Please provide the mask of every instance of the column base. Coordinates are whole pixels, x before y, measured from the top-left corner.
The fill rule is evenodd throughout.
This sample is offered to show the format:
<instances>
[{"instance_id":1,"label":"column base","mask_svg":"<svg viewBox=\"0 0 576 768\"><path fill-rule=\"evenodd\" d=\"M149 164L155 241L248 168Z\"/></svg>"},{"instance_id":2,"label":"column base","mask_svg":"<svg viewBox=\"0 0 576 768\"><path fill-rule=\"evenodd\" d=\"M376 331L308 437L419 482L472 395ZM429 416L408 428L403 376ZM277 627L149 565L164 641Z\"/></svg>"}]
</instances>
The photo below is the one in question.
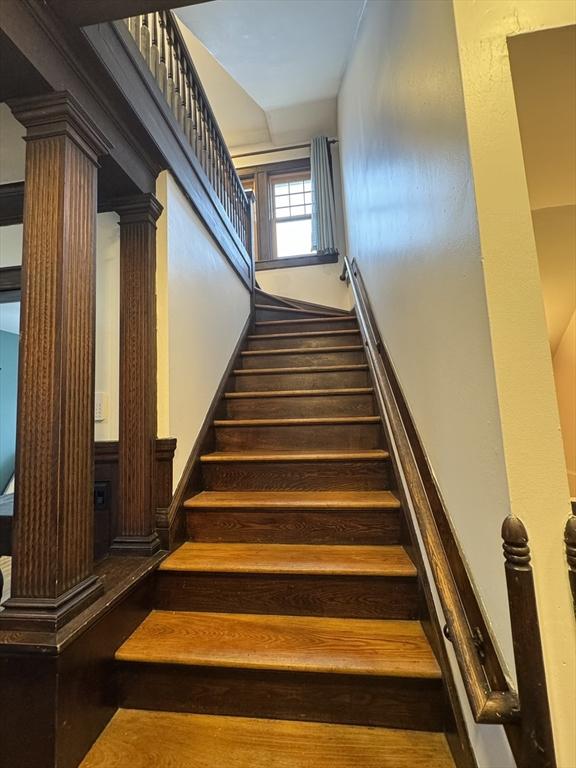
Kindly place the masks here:
<instances>
[{"instance_id":1,"label":"column base","mask_svg":"<svg viewBox=\"0 0 576 768\"><path fill-rule=\"evenodd\" d=\"M147 536L128 535L126 536L117 536L113 541L110 550L110 554L131 555L139 555L148 556L153 554L161 548L161 544L157 532L154 532Z\"/></svg>"},{"instance_id":2,"label":"column base","mask_svg":"<svg viewBox=\"0 0 576 768\"><path fill-rule=\"evenodd\" d=\"M61 595L56 598L18 597L10 597L4 604L4 609L0 614L0 630L12 630L54 632L60 629L69 621L85 609L99 597L104 592L104 584L98 576L91 575Z\"/></svg>"}]
</instances>

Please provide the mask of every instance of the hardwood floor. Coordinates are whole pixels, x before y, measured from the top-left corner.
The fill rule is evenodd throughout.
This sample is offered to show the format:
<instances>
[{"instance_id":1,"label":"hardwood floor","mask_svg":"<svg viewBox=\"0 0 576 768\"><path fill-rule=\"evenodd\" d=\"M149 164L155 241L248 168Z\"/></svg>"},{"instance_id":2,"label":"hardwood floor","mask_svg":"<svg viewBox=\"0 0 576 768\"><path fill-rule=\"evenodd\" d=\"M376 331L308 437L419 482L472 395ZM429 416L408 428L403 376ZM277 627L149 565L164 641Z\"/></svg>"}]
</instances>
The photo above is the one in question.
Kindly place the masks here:
<instances>
[{"instance_id":1,"label":"hardwood floor","mask_svg":"<svg viewBox=\"0 0 576 768\"><path fill-rule=\"evenodd\" d=\"M299 308L259 293L255 321L219 404L208 441L194 470L196 493L182 504L188 540L164 560L156 574L154 609L116 652L119 711L84 762L84 768L155 765L161 768L265 768L345 768L447 768L453 764L444 736L446 699L440 668L424 631L419 574L409 554L406 526L355 316L306 305Z\"/></svg>"},{"instance_id":2,"label":"hardwood floor","mask_svg":"<svg viewBox=\"0 0 576 768\"><path fill-rule=\"evenodd\" d=\"M327 724L183 714L149 711L119 710L100 739L83 761L81 768L357 768L451 768L453 764L445 738L442 734Z\"/></svg>"}]
</instances>

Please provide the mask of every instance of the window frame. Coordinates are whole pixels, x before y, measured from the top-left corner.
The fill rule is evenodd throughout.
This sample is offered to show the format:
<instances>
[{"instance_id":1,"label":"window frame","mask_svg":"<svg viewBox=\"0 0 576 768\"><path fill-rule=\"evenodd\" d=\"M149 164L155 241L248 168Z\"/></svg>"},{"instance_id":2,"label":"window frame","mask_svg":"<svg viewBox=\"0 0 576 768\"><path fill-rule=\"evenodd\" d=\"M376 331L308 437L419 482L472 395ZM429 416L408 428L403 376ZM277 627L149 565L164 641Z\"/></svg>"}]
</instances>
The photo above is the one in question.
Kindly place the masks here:
<instances>
[{"instance_id":1,"label":"window frame","mask_svg":"<svg viewBox=\"0 0 576 768\"><path fill-rule=\"evenodd\" d=\"M271 220L272 259L277 259L282 261L289 259L305 258L318 255L312 250L306 252L282 257L278 255L278 244L277 231L276 227L278 223L294 221L304 221L311 220L313 214L307 214L278 218L276 214L276 197L274 189L276 185L293 181L305 181L310 180L311 176L310 171L303 170L299 171L295 171L285 174L271 174L269 177L271 208L270 216ZM304 189L302 194L306 194ZM304 201L304 207L307 205Z\"/></svg>"}]
</instances>

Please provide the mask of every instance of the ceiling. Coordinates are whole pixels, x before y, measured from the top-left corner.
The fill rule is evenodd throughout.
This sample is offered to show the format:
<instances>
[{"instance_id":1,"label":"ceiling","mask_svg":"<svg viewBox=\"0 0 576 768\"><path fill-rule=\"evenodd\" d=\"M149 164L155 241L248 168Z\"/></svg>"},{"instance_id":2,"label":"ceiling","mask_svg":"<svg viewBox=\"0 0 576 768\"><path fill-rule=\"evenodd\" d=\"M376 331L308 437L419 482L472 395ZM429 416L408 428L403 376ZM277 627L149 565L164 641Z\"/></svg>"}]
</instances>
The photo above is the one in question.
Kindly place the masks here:
<instances>
[{"instance_id":1,"label":"ceiling","mask_svg":"<svg viewBox=\"0 0 576 768\"><path fill-rule=\"evenodd\" d=\"M280 144L307 140L318 133L334 134L336 130L336 98L366 0L214 0L208 3L180 8L176 13L183 24L198 40L189 47L229 147L256 146L260 143ZM206 52L212 54L212 65L206 59Z\"/></svg>"}]
</instances>

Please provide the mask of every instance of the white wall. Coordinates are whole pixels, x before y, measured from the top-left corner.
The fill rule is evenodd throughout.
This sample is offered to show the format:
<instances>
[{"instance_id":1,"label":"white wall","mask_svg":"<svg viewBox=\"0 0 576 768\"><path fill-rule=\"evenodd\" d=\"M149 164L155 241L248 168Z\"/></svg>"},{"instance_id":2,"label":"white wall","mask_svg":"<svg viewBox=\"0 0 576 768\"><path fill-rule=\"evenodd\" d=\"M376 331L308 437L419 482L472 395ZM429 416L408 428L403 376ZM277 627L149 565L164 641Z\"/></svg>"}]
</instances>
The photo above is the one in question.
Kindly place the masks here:
<instances>
[{"instance_id":1,"label":"white wall","mask_svg":"<svg viewBox=\"0 0 576 768\"><path fill-rule=\"evenodd\" d=\"M158 338L159 436L176 437L178 441L174 464L174 483L178 481L215 393L250 312L250 294L212 239L176 183L166 172L159 177L157 195L165 209L158 223Z\"/></svg>"},{"instance_id":2,"label":"white wall","mask_svg":"<svg viewBox=\"0 0 576 768\"><path fill-rule=\"evenodd\" d=\"M481 600L510 672L514 668L500 535L501 522L510 509L489 328L456 37L451 2L388 1L368 2L339 96L339 130L349 258L357 258L380 330L392 359ZM469 729L481 768L502 768L514 764L501 728L475 726L463 693Z\"/></svg>"},{"instance_id":3,"label":"white wall","mask_svg":"<svg viewBox=\"0 0 576 768\"><path fill-rule=\"evenodd\" d=\"M347 284L339 279L342 269L342 258L338 262L331 264L257 271L256 278L260 287L265 291L280 296L315 303L347 310L352 306L351 294Z\"/></svg>"}]
</instances>

